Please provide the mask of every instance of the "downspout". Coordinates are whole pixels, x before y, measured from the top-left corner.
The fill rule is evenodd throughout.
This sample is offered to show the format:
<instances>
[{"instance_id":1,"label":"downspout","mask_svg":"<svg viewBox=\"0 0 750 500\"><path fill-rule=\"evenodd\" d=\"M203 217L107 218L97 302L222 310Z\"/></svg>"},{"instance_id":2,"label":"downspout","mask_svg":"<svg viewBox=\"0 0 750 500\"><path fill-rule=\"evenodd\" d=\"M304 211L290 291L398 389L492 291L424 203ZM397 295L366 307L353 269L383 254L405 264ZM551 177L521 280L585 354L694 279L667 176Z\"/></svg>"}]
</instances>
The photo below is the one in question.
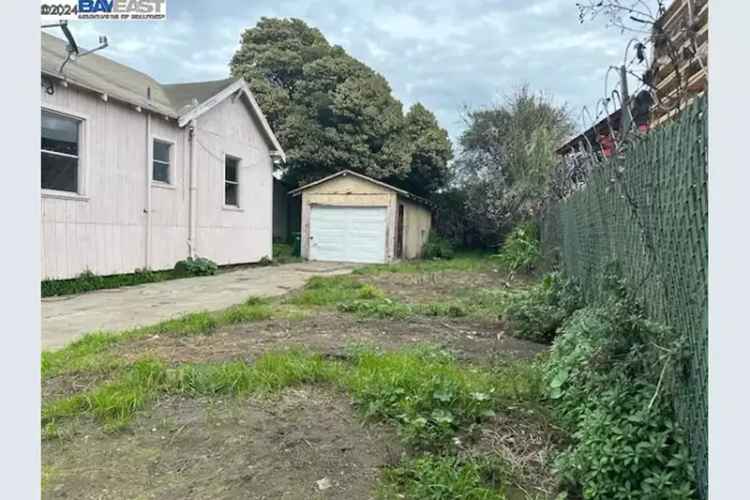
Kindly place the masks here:
<instances>
[{"instance_id":1,"label":"downspout","mask_svg":"<svg viewBox=\"0 0 750 500\"><path fill-rule=\"evenodd\" d=\"M152 191L151 186L152 182L153 144L151 140L151 113L146 113L146 131L147 153L146 176L146 207L145 211L146 215L145 262L145 269L149 271L151 264L151 250L152 228L151 210L152 208Z\"/></svg>"},{"instance_id":2,"label":"downspout","mask_svg":"<svg viewBox=\"0 0 750 500\"><path fill-rule=\"evenodd\" d=\"M190 257L195 258L196 254L196 221L197 189L197 177L195 151L195 145L196 139L195 135L197 131L197 121L194 119L190 121L188 128L189 152L189 181L190 185L188 203L189 203L188 218L188 249Z\"/></svg>"}]
</instances>

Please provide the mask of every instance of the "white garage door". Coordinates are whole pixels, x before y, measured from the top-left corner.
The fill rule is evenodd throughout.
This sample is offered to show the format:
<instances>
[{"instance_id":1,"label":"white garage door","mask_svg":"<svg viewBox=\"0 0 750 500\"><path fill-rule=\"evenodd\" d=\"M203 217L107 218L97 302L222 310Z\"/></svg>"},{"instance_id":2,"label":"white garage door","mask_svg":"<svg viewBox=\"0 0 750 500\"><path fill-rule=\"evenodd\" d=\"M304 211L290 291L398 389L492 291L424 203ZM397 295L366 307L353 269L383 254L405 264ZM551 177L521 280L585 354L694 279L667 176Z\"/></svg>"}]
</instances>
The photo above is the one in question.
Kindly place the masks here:
<instances>
[{"instance_id":1,"label":"white garage door","mask_svg":"<svg viewBox=\"0 0 750 500\"><path fill-rule=\"evenodd\" d=\"M385 262L386 207L339 207L313 206L311 210L310 225L310 260L373 263L381 263Z\"/></svg>"}]
</instances>

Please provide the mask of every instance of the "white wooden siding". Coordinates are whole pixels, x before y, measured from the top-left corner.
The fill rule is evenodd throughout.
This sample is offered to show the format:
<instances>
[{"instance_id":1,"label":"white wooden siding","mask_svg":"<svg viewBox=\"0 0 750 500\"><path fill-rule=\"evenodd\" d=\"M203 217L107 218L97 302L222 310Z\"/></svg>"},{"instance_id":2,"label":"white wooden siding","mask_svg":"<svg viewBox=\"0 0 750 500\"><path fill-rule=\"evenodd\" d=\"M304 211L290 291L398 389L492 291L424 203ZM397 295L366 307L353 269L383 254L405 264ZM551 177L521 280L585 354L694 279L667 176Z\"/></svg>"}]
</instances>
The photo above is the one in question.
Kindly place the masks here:
<instances>
[{"instance_id":1,"label":"white wooden siding","mask_svg":"<svg viewBox=\"0 0 750 500\"><path fill-rule=\"evenodd\" d=\"M197 251L201 255L226 264L257 261L266 256L270 258L272 254L272 163L269 150L247 108L247 104L240 99L234 101L227 99L198 119L198 142L196 148L199 194L197 208ZM224 206L224 159L227 154L240 159L239 172L239 208Z\"/></svg>"},{"instance_id":2,"label":"white wooden siding","mask_svg":"<svg viewBox=\"0 0 750 500\"><path fill-rule=\"evenodd\" d=\"M146 266L147 176L152 167L148 161L147 115L115 100L104 101L96 94L70 86L56 85L54 96L41 91L42 106L85 118L86 148L81 159L85 191L84 196L54 196L43 193L41 203L42 279L72 278L88 269L99 275L127 273ZM228 99L198 119L198 138L208 151L231 151L243 160L240 174L241 212L223 210L223 161L214 160L199 144L196 148L197 166L197 253L224 264L258 261L262 256L271 254L272 164L266 144L243 102ZM187 130L179 128L175 121L152 115L152 136L174 141L174 186L152 186L150 269L170 269L176 261L188 256L189 184L189 144Z\"/></svg>"}]
</instances>

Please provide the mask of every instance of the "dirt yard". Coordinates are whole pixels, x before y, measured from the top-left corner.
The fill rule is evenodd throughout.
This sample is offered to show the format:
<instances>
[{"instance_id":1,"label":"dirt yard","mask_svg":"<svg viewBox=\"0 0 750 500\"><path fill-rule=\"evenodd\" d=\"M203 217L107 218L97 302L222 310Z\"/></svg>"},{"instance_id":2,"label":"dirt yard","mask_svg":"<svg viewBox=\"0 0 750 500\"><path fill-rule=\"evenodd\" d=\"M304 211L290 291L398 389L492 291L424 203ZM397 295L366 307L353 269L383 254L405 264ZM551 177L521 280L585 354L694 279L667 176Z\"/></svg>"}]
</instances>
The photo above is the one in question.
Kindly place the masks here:
<instances>
[{"instance_id":1,"label":"dirt yard","mask_svg":"<svg viewBox=\"0 0 750 500\"><path fill-rule=\"evenodd\" d=\"M273 395L223 394L196 397L163 395L150 402L133 401L134 418L126 427L114 431L103 427L92 415L82 411L55 424L57 430L43 440L43 497L49 499L205 499L209 498L290 499L375 499L383 470L396 465L408 454L394 426L370 420L357 413L348 394L326 386L304 385L284 389ZM295 347L323 355L323 359L345 360L351 348L364 345L387 352L397 352L419 345L430 345L453 354L460 365L486 367L506 360L530 360L547 347L511 337L495 313L473 308L480 291L512 288L495 269L487 268L433 272L365 273L355 278L382 291L389 300L421 304L452 301L472 312L461 317L412 315L398 318L367 317L339 311L335 306L299 306L299 313L219 327L209 335L178 336L167 333L147 335L117 343L95 354L93 368L76 367L43 378L43 397L45 405L80 395L114 380L122 368L144 358L161 361L167 366L202 365L240 361L251 365L265 354ZM552 445L543 428L521 417L516 426L513 407L493 418L480 431L476 449L491 455L505 449L512 464L516 450L525 472L538 470L537 484L545 485L546 454ZM98 367L95 360L116 359L113 367ZM273 302L282 305L294 299L294 293Z\"/></svg>"}]
</instances>

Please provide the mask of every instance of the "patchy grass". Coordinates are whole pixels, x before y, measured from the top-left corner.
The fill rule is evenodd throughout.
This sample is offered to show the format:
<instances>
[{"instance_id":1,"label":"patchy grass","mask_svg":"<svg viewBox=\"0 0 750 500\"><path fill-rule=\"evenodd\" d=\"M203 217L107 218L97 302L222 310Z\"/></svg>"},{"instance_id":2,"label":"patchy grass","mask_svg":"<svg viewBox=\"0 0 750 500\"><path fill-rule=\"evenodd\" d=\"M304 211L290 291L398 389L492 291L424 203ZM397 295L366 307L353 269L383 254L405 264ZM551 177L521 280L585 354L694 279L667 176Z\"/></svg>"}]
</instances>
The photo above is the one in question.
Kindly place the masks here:
<instances>
[{"instance_id":1,"label":"patchy grass","mask_svg":"<svg viewBox=\"0 0 750 500\"><path fill-rule=\"evenodd\" d=\"M91 373L111 371L122 366L122 361L107 352L111 347L122 342L157 335L187 336L198 335L210 335L219 328L239 324L272 319L303 320L319 307L334 307L340 311L355 314L359 317L402 320L412 316L424 316L458 318L467 316L498 317L512 292L501 289L495 290L458 291L458 296L452 300L422 304L410 304L387 298L382 290L353 276L312 277L302 290L283 301L274 301L258 297L249 297L244 303L214 312L201 311L184 315L152 325L119 332L93 332L59 350L42 352L42 377L46 378L68 373Z\"/></svg>"},{"instance_id":2,"label":"patchy grass","mask_svg":"<svg viewBox=\"0 0 750 500\"><path fill-rule=\"evenodd\" d=\"M119 332L93 332L86 335L63 348L55 351L46 351L42 353L42 379L64 374L104 372L120 367L123 362L105 351L124 341L165 334L177 336L204 335L210 334L220 327L243 323L270 319L276 312L268 300L256 297L250 297L244 303L216 312L204 312L191 313L152 325ZM285 319L302 318L303 314L293 308L283 308L278 311L279 315Z\"/></svg>"},{"instance_id":3,"label":"patchy grass","mask_svg":"<svg viewBox=\"0 0 750 500\"><path fill-rule=\"evenodd\" d=\"M473 499L525 498L512 488L517 485L551 491L557 486L546 474L546 456L555 448L548 439L545 388L539 363L496 359L493 354L518 356L518 341L502 334L504 326L495 322L516 290L498 276L493 259L482 255L460 255L449 261L406 262L389 266L368 266L354 275L311 278L304 288L279 299L252 298L221 311L193 313L154 325L113 334L93 333L61 350L43 353L43 377L62 377L44 383L48 397L42 409L42 435L46 446L62 454L51 463L70 468L68 447L84 434L95 438L88 445L100 452L115 440L126 440L145 430L150 437L153 424L176 402L190 409L205 404L224 412L232 405L245 405L245 400L230 402L231 397L248 395L255 404L266 406L265 397L273 396L273 406L282 391L335 394L335 399L370 423L367 431L395 429L404 443L377 468L387 465L379 492L380 498ZM223 442L213 423L201 431L173 423L174 441L210 438ZM321 453L316 440L301 432L310 443L294 434L284 434L284 446ZM272 418L279 420L279 429L305 428L309 422L285 414L282 419L274 405ZM481 352L482 363L461 363L467 352ZM367 346L346 347L351 340L365 338L383 348ZM253 424L243 422L236 437L239 444ZM312 319L310 328L277 320ZM246 328L220 328L266 320L275 320ZM305 346L300 350L272 351L291 343ZM457 345L458 359L443 349ZM437 342L441 347L414 344L426 340ZM266 438L275 443L280 435L268 432ZM268 481L277 481L278 472L269 473ZM108 474L108 465L102 465L98 472ZM373 317L389 321L362 321ZM129 454L128 459L141 460L140 456ZM459 320L479 316L481 320ZM306 351L311 348L327 354Z\"/></svg>"},{"instance_id":4,"label":"patchy grass","mask_svg":"<svg viewBox=\"0 0 750 500\"><path fill-rule=\"evenodd\" d=\"M133 415L161 393L178 394L192 396L251 393L256 394L276 393L286 388L306 384L332 384L350 393L364 416L393 423L398 426L405 441L416 449L436 450L450 447L452 438L459 434L469 435L483 419L494 416L494 410L499 403L537 398L540 393L535 365L510 365L493 371L462 367L448 354L435 348L424 347L395 353L383 353L370 349L361 348L353 351L350 364L325 359L320 355L299 351L272 352L259 357L253 365L240 361L211 364L189 363L170 368L159 361L144 359L118 371L114 379L88 391L55 401L43 406L42 423L46 437L59 437L58 423L62 420L85 415L93 417L108 430L120 429L128 423Z\"/></svg>"},{"instance_id":5,"label":"patchy grass","mask_svg":"<svg viewBox=\"0 0 750 500\"><path fill-rule=\"evenodd\" d=\"M118 379L104 384L84 393L80 393L70 397L64 398L43 406L42 411L42 427L49 429L51 424L54 429L58 420L85 415L91 415L104 425L106 430L114 430L123 428L127 424L134 413L142 408L156 396L158 390L164 383L166 376L166 368L162 363L152 360L141 360L128 367Z\"/></svg>"},{"instance_id":6,"label":"patchy grass","mask_svg":"<svg viewBox=\"0 0 750 500\"><path fill-rule=\"evenodd\" d=\"M398 319L405 319L411 316L446 317L458 318L467 316L496 319L501 316L512 299L519 292L511 292L506 289L486 289L482 290L457 292L456 297L445 297L450 300L437 302L410 304L398 301L391 298L359 299L343 301L337 304L337 309L342 312L353 313L363 318Z\"/></svg>"},{"instance_id":7,"label":"patchy grass","mask_svg":"<svg viewBox=\"0 0 750 500\"><path fill-rule=\"evenodd\" d=\"M459 430L471 432L473 426L484 418L494 415L494 408L496 400L490 377L485 371L463 369L447 354L441 351L430 349L385 353L363 351L356 357L353 372L345 384L365 417L383 419L397 424L405 441L416 449L440 449L449 447L452 439Z\"/></svg>"},{"instance_id":8,"label":"patchy grass","mask_svg":"<svg viewBox=\"0 0 750 500\"><path fill-rule=\"evenodd\" d=\"M385 273L431 273L445 271L477 272L491 269L499 265L496 259L491 254L476 252L465 252L457 254L453 259L435 259L413 260L403 261L391 264L378 264L368 265L355 269L352 273L362 275Z\"/></svg>"},{"instance_id":9,"label":"patchy grass","mask_svg":"<svg viewBox=\"0 0 750 500\"><path fill-rule=\"evenodd\" d=\"M104 426L105 430L118 430L127 425L135 413L161 393L174 393L193 396L205 395L254 393L258 394L273 393L294 385L330 382L338 372L338 364L323 361L320 356L294 351L283 353L270 353L260 358L253 366L242 361L216 364L185 364L169 369L161 362L147 359L139 361L129 366L113 381L104 384L89 391L58 400L42 407L42 424L50 438L57 434L57 422L64 419L87 415L93 417Z\"/></svg>"},{"instance_id":10,"label":"patchy grass","mask_svg":"<svg viewBox=\"0 0 750 500\"><path fill-rule=\"evenodd\" d=\"M56 468L46 465L42 465L41 480L41 488L43 493L48 486L55 478L59 474Z\"/></svg>"},{"instance_id":11,"label":"patchy grass","mask_svg":"<svg viewBox=\"0 0 750 500\"><path fill-rule=\"evenodd\" d=\"M107 371L120 365L120 361L104 352L119 341L119 336L104 332L92 332L69 344L65 348L55 351L46 351L42 353L41 370L42 379L67 373Z\"/></svg>"},{"instance_id":12,"label":"patchy grass","mask_svg":"<svg viewBox=\"0 0 750 500\"><path fill-rule=\"evenodd\" d=\"M544 383L539 365L535 363L507 362L489 370L461 366L449 353L433 348L423 347L399 352L383 353L365 349L357 355L353 370L346 384L356 403L366 417L383 419L397 424L405 441L414 448L426 450L445 450L452 447L456 436L470 437L483 420L495 416L495 410L506 405L529 402L538 403L544 396Z\"/></svg>"},{"instance_id":13,"label":"patchy grass","mask_svg":"<svg viewBox=\"0 0 750 500\"><path fill-rule=\"evenodd\" d=\"M457 317L472 316L497 318L503 312L506 305L516 293L505 288L489 289L457 289L454 296L445 297L449 300L426 303L408 303L386 296L385 292L376 286L363 281L365 276L360 277L350 276L316 277L310 279L303 290L289 299L287 303L303 307L320 307L335 306L338 311L356 314L362 318L405 319L411 316ZM404 265L418 265L410 262Z\"/></svg>"},{"instance_id":14,"label":"patchy grass","mask_svg":"<svg viewBox=\"0 0 750 500\"><path fill-rule=\"evenodd\" d=\"M354 300L364 300L380 298L384 296L382 292L374 286L365 284L352 276L342 275L344 276L321 277L317 276L309 279L301 292L292 296L288 303L304 306L326 306Z\"/></svg>"},{"instance_id":15,"label":"patchy grass","mask_svg":"<svg viewBox=\"0 0 750 500\"><path fill-rule=\"evenodd\" d=\"M426 500L506 500L508 469L507 465L498 459L478 458L466 458L426 455L405 462L385 471L384 478L377 496L382 499L403 498Z\"/></svg>"},{"instance_id":16,"label":"patchy grass","mask_svg":"<svg viewBox=\"0 0 750 500\"><path fill-rule=\"evenodd\" d=\"M252 365L242 362L234 362L219 364L197 364L184 365L173 372L170 381L169 391L193 396L202 395L254 393L257 394L269 394L278 392L286 388L306 384L328 383L336 379L341 373L338 363L327 362L319 355L298 351L268 353L261 357Z\"/></svg>"}]
</instances>

